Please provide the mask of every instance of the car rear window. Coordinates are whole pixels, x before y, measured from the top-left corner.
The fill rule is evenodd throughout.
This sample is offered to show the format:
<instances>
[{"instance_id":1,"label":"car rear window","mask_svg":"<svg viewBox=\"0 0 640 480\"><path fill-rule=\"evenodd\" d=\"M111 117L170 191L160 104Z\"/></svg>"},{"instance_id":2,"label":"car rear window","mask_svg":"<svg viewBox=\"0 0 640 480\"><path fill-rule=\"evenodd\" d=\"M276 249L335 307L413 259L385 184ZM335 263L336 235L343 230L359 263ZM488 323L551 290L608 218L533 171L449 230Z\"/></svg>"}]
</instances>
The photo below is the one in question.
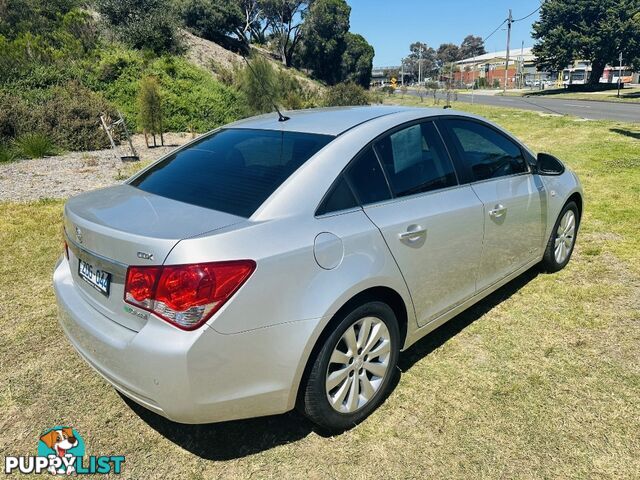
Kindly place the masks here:
<instances>
[{"instance_id":1,"label":"car rear window","mask_svg":"<svg viewBox=\"0 0 640 480\"><path fill-rule=\"evenodd\" d=\"M334 138L330 136L304 133L243 129L223 129L198 141L190 146L175 153L134 179L130 184L144 191L187 203L244 217L250 217L264 201L299 167Z\"/></svg>"}]
</instances>

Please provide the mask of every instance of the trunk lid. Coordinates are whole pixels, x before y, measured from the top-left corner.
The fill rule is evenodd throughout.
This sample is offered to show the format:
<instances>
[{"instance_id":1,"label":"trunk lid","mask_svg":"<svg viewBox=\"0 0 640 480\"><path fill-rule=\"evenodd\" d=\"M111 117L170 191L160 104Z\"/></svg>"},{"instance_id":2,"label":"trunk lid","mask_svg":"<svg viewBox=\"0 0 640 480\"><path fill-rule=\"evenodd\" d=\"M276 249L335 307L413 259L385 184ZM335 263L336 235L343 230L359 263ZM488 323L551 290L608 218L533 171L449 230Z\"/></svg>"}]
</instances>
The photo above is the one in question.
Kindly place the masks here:
<instances>
[{"instance_id":1,"label":"trunk lid","mask_svg":"<svg viewBox=\"0 0 640 480\"><path fill-rule=\"evenodd\" d=\"M161 265L171 250L180 240L212 231L245 221L242 217L181 202L145 192L129 185L121 185L82 194L69 200L64 208L64 226L70 250L70 266L75 283L89 303L111 319L137 332L146 322L145 316L132 314L123 301L126 270L129 265ZM79 263L81 259L94 269L110 273L108 296L79 276Z\"/></svg>"}]
</instances>

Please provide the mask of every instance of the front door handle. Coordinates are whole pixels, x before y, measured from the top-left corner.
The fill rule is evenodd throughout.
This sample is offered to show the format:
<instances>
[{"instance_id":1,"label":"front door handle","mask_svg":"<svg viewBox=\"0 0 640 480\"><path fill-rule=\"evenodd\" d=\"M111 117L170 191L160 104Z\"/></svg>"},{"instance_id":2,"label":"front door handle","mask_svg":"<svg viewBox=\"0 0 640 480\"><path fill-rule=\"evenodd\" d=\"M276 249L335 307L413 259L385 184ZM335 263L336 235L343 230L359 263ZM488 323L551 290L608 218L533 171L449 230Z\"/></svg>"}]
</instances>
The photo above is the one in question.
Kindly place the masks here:
<instances>
[{"instance_id":1,"label":"front door handle","mask_svg":"<svg viewBox=\"0 0 640 480\"><path fill-rule=\"evenodd\" d=\"M507 212L507 208L501 204L497 204L493 209L489 211L489 215L493 218L499 218L503 217L506 213Z\"/></svg>"},{"instance_id":2,"label":"front door handle","mask_svg":"<svg viewBox=\"0 0 640 480\"><path fill-rule=\"evenodd\" d=\"M410 243L414 243L418 241L422 238L426 236L427 230L419 225L410 225L405 232L399 233L398 236L401 241L405 241Z\"/></svg>"}]
</instances>

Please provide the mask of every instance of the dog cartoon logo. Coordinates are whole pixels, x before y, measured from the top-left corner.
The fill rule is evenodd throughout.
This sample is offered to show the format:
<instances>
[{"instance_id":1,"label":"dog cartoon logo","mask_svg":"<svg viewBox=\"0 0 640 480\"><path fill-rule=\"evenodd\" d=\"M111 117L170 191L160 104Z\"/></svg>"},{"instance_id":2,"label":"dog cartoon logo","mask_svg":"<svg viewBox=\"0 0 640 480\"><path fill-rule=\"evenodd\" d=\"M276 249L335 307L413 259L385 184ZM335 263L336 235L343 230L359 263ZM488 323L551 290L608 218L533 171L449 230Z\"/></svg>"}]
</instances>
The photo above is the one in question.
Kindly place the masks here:
<instances>
[{"instance_id":1,"label":"dog cartoon logo","mask_svg":"<svg viewBox=\"0 0 640 480\"><path fill-rule=\"evenodd\" d=\"M59 457L64 460L60 465L60 467L56 468L57 463L51 464L48 470L53 474L62 473L68 474L75 471L75 461L78 457L82 458L85 452L84 443L81 437L76 430L70 427L57 426L46 431L40 436L38 444L38 456L45 457Z\"/></svg>"},{"instance_id":2,"label":"dog cartoon logo","mask_svg":"<svg viewBox=\"0 0 640 480\"><path fill-rule=\"evenodd\" d=\"M49 449L44 456L48 456L53 452L60 457L64 457L67 453L67 451L74 449L79 446L79 435L71 427L58 427L58 429L51 429L40 437L40 441ZM76 456L83 456L84 452L71 452ZM42 448L39 444L39 455L46 452L41 452Z\"/></svg>"}]
</instances>

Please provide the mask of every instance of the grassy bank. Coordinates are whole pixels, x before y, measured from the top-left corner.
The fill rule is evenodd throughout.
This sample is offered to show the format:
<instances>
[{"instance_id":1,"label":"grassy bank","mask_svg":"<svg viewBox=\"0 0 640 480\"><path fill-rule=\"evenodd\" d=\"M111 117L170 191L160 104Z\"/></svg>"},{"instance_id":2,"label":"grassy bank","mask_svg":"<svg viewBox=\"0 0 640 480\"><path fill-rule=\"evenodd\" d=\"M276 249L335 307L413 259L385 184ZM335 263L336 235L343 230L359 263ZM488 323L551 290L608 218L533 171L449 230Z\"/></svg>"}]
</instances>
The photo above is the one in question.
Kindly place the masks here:
<instances>
[{"instance_id":1,"label":"grassy bank","mask_svg":"<svg viewBox=\"0 0 640 480\"><path fill-rule=\"evenodd\" d=\"M71 424L84 436L90 455L125 454L123 478L372 478L637 478L640 474L640 348L640 238L637 227L640 216L640 157L638 149L639 125L610 122L586 122L522 111L458 104L459 108L482 114L507 127L536 150L554 153L579 173L585 188L585 213L576 251L567 269L553 276L528 272L402 354L400 383L385 404L366 422L339 437L323 438L298 414L203 426L179 426L128 404L75 354L58 328L50 275L61 249L60 226L62 203L0 204L0 240L5 252L0 259L0 367L1 451L5 456L34 454L39 433L54 425ZM419 99L393 97L392 101L420 104Z\"/></svg>"}]
</instances>

